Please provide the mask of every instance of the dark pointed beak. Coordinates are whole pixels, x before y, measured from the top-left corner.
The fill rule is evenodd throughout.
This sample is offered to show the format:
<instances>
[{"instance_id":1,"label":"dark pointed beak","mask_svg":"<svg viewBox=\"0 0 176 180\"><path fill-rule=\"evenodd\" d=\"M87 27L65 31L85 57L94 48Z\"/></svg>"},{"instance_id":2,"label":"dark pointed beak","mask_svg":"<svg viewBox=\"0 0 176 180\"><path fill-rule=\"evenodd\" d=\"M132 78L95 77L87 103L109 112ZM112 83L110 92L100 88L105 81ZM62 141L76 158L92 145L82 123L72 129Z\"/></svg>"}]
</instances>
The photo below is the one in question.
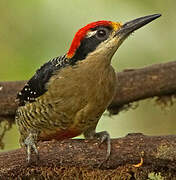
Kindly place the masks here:
<instances>
[{"instance_id":1,"label":"dark pointed beak","mask_svg":"<svg viewBox=\"0 0 176 180\"><path fill-rule=\"evenodd\" d=\"M160 17L162 15L160 14L153 14L155 15L150 15L138 18L131 21L127 22L123 25L122 26L116 33L116 36L121 36L119 37L125 38L133 32L138 29L149 23L154 20Z\"/></svg>"}]
</instances>

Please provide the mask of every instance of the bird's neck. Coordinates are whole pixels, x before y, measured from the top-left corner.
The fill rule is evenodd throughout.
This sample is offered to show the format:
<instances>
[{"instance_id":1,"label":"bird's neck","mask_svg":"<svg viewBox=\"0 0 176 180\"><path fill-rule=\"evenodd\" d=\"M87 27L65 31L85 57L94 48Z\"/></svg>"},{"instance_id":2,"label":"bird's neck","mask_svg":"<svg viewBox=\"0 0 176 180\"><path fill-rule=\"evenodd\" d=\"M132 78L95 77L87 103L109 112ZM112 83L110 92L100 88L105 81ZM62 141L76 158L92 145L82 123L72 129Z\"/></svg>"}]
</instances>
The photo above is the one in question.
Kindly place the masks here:
<instances>
[{"instance_id":1,"label":"bird's neck","mask_svg":"<svg viewBox=\"0 0 176 180\"><path fill-rule=\"evenodd\" d=\"M95 66L96 68L105 69L110 67L111 63L112 56L110 56L106 54L103 55L102 53L101 55L97 53L93 53L91 54L85 59L83 63L91 64L89 65L91 66Z\"/></svg>"}]
</instances>

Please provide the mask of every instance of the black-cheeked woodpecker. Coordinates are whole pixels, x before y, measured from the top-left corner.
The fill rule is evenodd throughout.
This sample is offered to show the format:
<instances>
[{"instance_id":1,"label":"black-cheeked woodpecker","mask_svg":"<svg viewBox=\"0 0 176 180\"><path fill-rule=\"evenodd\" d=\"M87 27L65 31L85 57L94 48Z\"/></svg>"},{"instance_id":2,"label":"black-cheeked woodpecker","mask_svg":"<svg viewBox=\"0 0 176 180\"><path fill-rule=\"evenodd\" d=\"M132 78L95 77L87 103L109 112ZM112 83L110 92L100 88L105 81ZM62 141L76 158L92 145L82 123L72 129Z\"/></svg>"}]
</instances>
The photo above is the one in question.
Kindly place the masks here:
<instances>
[{"instance_id":1,"label":"black-cheeked woodpecker","mask_svg":"<svg viewBox=\"0 0 176 180\"><path fill-rule=\"evenodd\" d=\"M127 37L133 32L148 23L161 16L160 14L155 14L136 19L123 24L117 22L107 21L99 21L91 23L80 29L76 34L68 51L65 55L57 57L49 61L40 67L17 96L19 103L16 115L16 121L21 137L20 144L27 147L27 160L31 161L31 153L33 149L38 157L38 150L36 146L37 142L54 139L61 140L74 137L83 134L87 140L97 138L102 142L107 141L107 158L109 157L111 150L110 137L107 131L96 133L96 126L101 116L111 102L116 91L116 77L115 72L111 64L112 57L118 48Z\"/></svg>"}]
</instances>

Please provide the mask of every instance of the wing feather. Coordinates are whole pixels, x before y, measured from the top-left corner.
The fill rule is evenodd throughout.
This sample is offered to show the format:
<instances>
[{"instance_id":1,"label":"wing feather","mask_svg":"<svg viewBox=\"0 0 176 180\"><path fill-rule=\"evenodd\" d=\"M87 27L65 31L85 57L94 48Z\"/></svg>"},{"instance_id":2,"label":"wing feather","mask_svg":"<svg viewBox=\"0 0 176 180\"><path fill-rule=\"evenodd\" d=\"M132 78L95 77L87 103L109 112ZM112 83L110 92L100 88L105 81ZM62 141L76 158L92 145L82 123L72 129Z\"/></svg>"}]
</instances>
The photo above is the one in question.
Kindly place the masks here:
<instances>
[{"instance_id":1,"label":"wing feather","mask_svg":"<svg viewBox=\"0 0 176 180\"><path fill-rule=\"evenodd\" d=\"M34 75L27 83L24 87L17 95L17 99L19 102L19 106L24 106L27 102L29 103L34 102L36 98L42 95L47 91L46 86L46 84L49 80L55 71L65 67L65 66L70 65L70 63L69 59L67 59L65 55L64 56L60 56L53 59L49 61L39 68Z\"/></svg>"}]
</instances>

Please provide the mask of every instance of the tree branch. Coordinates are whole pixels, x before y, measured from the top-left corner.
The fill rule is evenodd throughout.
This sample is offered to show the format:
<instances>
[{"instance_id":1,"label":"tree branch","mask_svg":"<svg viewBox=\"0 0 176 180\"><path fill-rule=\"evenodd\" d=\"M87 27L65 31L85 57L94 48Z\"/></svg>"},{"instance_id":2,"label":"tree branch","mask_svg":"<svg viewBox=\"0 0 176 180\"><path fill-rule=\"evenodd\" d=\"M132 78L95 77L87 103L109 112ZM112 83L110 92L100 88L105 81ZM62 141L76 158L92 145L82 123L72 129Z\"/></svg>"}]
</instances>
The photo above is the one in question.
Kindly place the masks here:
<instances>
[{"instance_id":1,"label":"tree branch","mask_svg":"<svg viewBox=\"0 0 176 180\"><path fill-rule=\"evenodd\" d=\"M99 147L96 141L76 140L70 140L70 139L60 142L55 141L45 142L40 142L38 147L40 155L40 161L36 163L35 157L33 155L33 162L29 167L26 163L26 156L24 148L8 152L0 153L0 179L14 178L18 179L23 178L32 178L41 179L41 177L50 179L59 178L69 178L71 177L79 179L102 179L106 177L110 179L146 179L149 177L149 173L162 173L157 176L161 175L170 179L176 176L176 136L166 136L150 137L139 134L132 134L134 135L129 135L124 138L116 139L112 140L112 153L109 160L101 165L101 169L97 168L104 160L106 152L106 146L104 143ZM176 93L176 61L167 63L158 64L143 68L134 70L128 70L118 73L117 92L112 103L108 108L111 114L115 114L126 107L132 102L156 96L159 97L175 95ZM0 122L7 120L11 123L14 123L14 117L17 106L15 100L17 92L21 90L26 81L19 81L15 82L0 82ZM4 129L8 130L8 126Z\"/></svg>"},{"instance_id":2,"label":"tree branch","mask_svg":"<svg viewBox=\"0 0 176 180\"><path fill-rule=\"evenodd\" d=\"M174 95L176 94L176 61L171 62L152 65L150 66L138 69L128 70L121 72L117 73L118 82L117 83L117 92L115 97L111 104L108 108L111 114L116 114L120 111L127 107L128 107L129 103L140 100L153 97L155 96L160 97L164 96L163 97L167 96Z\"/></svg>"},{"instance_id":3,"label":"tree branch","mask_svg":"<svg viewBox=\"0 0 176 180\"><path fill-rule=\"evenodd\" d=\"M151 172L160 173L165 177L176 177L176 136L161 136L151 137L140 134L128 134L126 137L112 140L112 152L108 161L102 164L101 168L97 167L104 161L106 154L106 143L99 146L97 141L93 140L85 141L87 140L70 139L59 142L60 141L40 142L38 147L40 156L40 160L37 162L34 154L33 157L33 161L31 165L27 165L26 160L26 156L24 148L23 148L8 152L0 153L0 179L14 178L18 179L25 178L38 177L38 176L50 179L59 178L74 177L78 179L100 179L108 178L106 179L131 179L146 179ZM142 157L143 163L141 160Z\"/></svg>"},{"instance_id":4,"label":"tree branch","mask_svg":"<svg viewBox=\"0 0 176 180\"><path fill-rule=\"evenodd\" d=\"M0 105L0 122L5 119L9 119L13 122L14 122L14 118L15 112L17 108L17 103L15 101L17 93L18 92L23 88L26 81L16 81L14 82L0 82L0 100L1 98Z\"/></svg>"},{"instance_id":5,"label":"tree branch","mask_svg":"<svg viewBox=\"0 0 176 180\"><path fill-rule=\"evenodd\" d=\"M115 97L108 109L112 114L116 114L130 103L140 100L156 96L164 96L174 94L176 94L176 61L160 64L153 65L140 69L126 70L122 72L117 73L117 79L118 77L117 86L117 92ZM0 122L5 119L7 119L12 122L14 122L14 117L17 106L15 102L16 95L18 91L20 91L26 82L27 81L17 81L15 82L0 82Z\"/></svg>"}]
</instances>

